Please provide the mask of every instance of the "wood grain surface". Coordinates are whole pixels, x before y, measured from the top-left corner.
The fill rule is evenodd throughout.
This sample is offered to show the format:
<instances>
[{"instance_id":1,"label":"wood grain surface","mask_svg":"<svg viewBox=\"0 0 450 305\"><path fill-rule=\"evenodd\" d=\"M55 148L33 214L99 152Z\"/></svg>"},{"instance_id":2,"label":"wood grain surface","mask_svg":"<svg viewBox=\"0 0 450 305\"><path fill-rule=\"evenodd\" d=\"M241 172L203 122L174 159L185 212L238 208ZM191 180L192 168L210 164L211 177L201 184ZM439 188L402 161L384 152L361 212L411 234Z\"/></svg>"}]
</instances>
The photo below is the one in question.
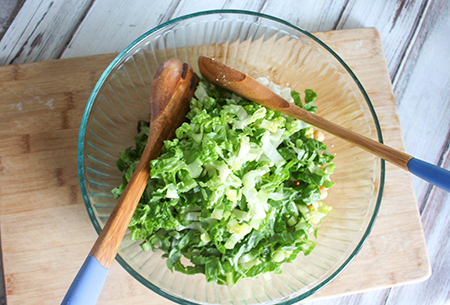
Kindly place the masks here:
<instances>
[{"instance_id":1,"label":"wood grain surface","mask_svg":"<svg viewBox=\"0 0 450 305\"><path fill-rule=\"evenodd\" d=\"M449 43L449 2L445 0L417 0L413 1L383 0L366 1L360 0L250 0L246 1L230 0L189 1L185 0L160 1L154 0L102 0L88 1L60 0L56 1L38 0L0 0L0 63L5 64L15 64L114 52L118 52L141 34L152 27L180 15L207 9L226 8L246 9L273 15L311 31L371 27L376 27L380 34L397 105L407 153L450 169L449 158L450 87L448 83ZM343 304L372 304L376 305L395 304L448 304L450 297L448 290L450 279L450 265L448 259L448 229L450 225L450 195L413 177L414 187L422 217L433 273L429 280L422 283L378 290L327 300L310 302L314 305ZM82 111L77 101L84 103L89 93L79 89L87 83L95 83L95 73L78 73L85 76L80 87L72 84L73 91L63 91L43 101L37 91L16 93L23 99L15 104L2 109L0 124L13 108L26 109L27 102L49 108L53 107L59 116L41 131L34 130L24 114L14 123L20 132L0 140L0 159L16 150L41 154L38 160L44 160L45 152L60 146L67 147L76 142L78 134L73 130L79 123L68 115ZM77 175L61 169L63 164L74 168L75 161L62 162L59 155L53 152L57 169L44 178L64 186L57 194L43 188L30 199L28 195L6 191L0 196L0 201L28 201L28 206L33 207L34 199L45 199L48 194L76 203L78 188L76 184L69 187L63 183ZM35 188L36 181L30 178L25 182L13 181L14 185L22 186L21 190L26 190L26 183ZM62 126L66 128L54 133L50 141L44 133L56 126ZM25 171L27 167L14 163L5 164L3 160L0 169L17 166L17 170ZM0 278L0 304L5 304L4 295ZM8 75L17 75L17 65L8 70ZM53 101L64 99L64 103L52 105ZM24 128L29 128L30 136L23 135ZM49 119L40 109L43 119ZM34 172L35 177L45 175ZM65 159L76 157L73 153ZM67 87L68 79L62 81ZM28 71L33 79L36 75ZM5 135L4 128L0 134Z\"/></svg>"},{"instance_id":2,"label":"wood grain surface","mask_svg":"<svg viewBox=\"0 0 450 305\"><path fill-rule=\"evenodd\" d=\"M76 137L84 106L97 78L113 55L100 55L91 57L0 67L0 113L2 113L0 141L10 145L1 153L0 198L0 216L8 304L53 304L60 301L96 236L88 218L77 187L76 160ZM385 192L381 208L374 229L360 253L338 278L310 299L320 299L425 280L430 274L430 266L418 210L409 173L387 164ZM389 77L378 32L374 29L356 29L316 34L335 49L352 68L368 91L381 122L386 143L400 150L404 150L404 146ZM170 304L134 280L114 262L98 304L133 304L150 299L156 304ZM349 52L351 46L361 41L359 52ZM361 54L368 54L361 61ZM45 285L45 294L40 288Z\"/></svg>"}]
</instances>

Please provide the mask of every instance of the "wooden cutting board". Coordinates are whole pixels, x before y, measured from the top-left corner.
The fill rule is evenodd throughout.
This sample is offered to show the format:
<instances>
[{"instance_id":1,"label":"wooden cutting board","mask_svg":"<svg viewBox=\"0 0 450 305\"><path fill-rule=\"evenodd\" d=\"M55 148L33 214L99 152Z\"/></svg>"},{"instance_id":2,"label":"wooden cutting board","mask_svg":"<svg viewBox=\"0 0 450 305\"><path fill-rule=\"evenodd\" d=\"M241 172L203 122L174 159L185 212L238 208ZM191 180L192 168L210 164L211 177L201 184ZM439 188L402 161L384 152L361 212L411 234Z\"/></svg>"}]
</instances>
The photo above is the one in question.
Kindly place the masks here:
<instances>
[{"instance_id":1,"label":"wooden cutting board","mask_svg":"<svg viewBox=\"0 0 450 305\"><path fill-rule=\"evenodd\" d=\"M96 234L85 209L78 185L76 157L78 130L86 102L98 78L115 55L111 54L0 67L0 213L1 237L8 304L56 304L60 302L96 238ZM426 280L431 273L424 237L410 174L387 163L385 189L380 212L372 232L362 250L346 269L332 282L309 300L325 298L406 284ZM315 34L338 53L351 67L366 89L374 105L381 124L385 143L400 150L405 150L394 98L380 38L376 29L366 28L318 33ZM170 304L171 302L157 295L132 278L118 263L114 262L98 304Z\"/></svg>"}]
</instances>

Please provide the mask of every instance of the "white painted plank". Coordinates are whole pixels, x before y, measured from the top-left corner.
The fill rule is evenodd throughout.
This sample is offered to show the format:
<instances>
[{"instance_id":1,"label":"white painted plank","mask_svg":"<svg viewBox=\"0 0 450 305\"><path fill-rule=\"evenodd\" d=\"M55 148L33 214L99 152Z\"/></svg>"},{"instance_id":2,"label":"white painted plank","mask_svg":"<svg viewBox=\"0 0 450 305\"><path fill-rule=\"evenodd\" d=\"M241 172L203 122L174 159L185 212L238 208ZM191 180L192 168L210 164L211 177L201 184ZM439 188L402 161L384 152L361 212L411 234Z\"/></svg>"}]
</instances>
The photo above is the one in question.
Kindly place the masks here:
<instances>
[{"instance_id":1,"label":"white painted plank","mask_svg":"<svg viewBox=\"0 0 450 305\"><path fill-rule=\"evenodd\" d=\"M382 290L378 290L357 294L336 298L328 299L306 303L309 305L359 305L363 304L378 305L385 305L385 301L389 295L389 289Z\"/></svg>"},{"instance_id":2,"label":"white painted plank","mask_svg":"<svg viewBox=\"0 0 450 305\"><path fill-rule=\"evenodd\" d=\"M23 4L23 0L0 0L0 7L3 9L0 9L0 39L1 39L13 20Z\"/></svg>"},{"instance_id":3,"label":"white painted plank","mask_svg":"<svg viewBox=\"0 0 450 305\"><path fill-rule=\"evenodd\" d=\"M225 9L239 9L260 12L263 6L267 1L268 0L249 0L245 1L239 0L227 0L224 6L222 7ZM288 0L286 1L290 1L292 0Z\"/></svg>"},{"instance_id":4,"label":"white painted plank","mask_svg":"<svg viewBox=\"0 0 450 305\"><path fill-rule=\"evenodd\" d=\"M159 24L168 20L178 2L177 0L169 1L142 0L124 1L99 0L94 3L64 52L60 58L65 58L119 52L142 34Z\"/></svg>"},{"instance_id":5,"label":"white painted plank","mask_svg":"<svg viewBox=\"0 0 450 305\"><path fill-rule=\"evenodd\" d=\"M97 0L94 4L72 39L67 48L62 55L62 58L67 58L107 53L118 52L122 50L134 40L142 34L165 21L172 19L179 16L203 10L220 8L249 9L256 9L261 6L262 0L242 1L211 0L191 1L159 1L137 0L133 1L119 0L114 1L112 6L110 0Z\"/></svg>"},{"instance_id":6,"label":"white painted plank","mask_svg":"<svg viewBox=\"0 0 450 305\"><path fill-rule=\"evenodd\" d=\"M450 170L450 153L449 149L450 135L450 83L447 76L450 68L450 55L447 51L450 47L450 37L448 36L450 5L447 0L435 0L428 6L423 23L409 54L405 60L394 88L397 96L400 100L399 107L400 119L402 126L408 126L404 130L406 148L410 153L417 157L436 163L445 168ZM448 237L450 233L450 194L429 185L417 178L413 179L421 210L423 208L422 219L433 274L426 282L392 289L387 305L442 305L450 303L449 289L450 285L450 241Z\"/></svg>"},{"instance_id":7,"label":"white painted plank","mask_svg":"<svg viewBox=\"0 0 450 305\"><path fill-rule=\"evenodd\" d=\"M394 88L397 101L401 125L406 127L403 130L407 152L413 156L425 160L434 164L438 164L449 136L450 126L450 82L448 76L450 69L450 37L447 32L450 27L450 20L447 16L450 12L450 3L445 0L435 0L431 5L424 22L411 51L404 64ZM428 192L429 184L419 179L414 177L413 181L421 211Z\"/></svg>"},{"instance_id":8,"label":"white painted plank","mask_svg":"<svg viewBox=\"0 0 450 305\"><path fill-rule=\"evenodd\" d=\"M260 12L267 14L283 19L310 32L333 30L338 22L341 14L346 4L347 0L337 0L297 1L273 1L267 0Z\"/></svg>"},{"instance_id":9,"label":"white painted plank","mask_svg":"<svg viewBox=\"0 0 450 305\"><path fill-rule=\"evenodd\" d=\"M174 13L173 17L176 17L200 11L219 9L239 9L256 11L260 11L261 8L265 1L263 0L252 0L248 1L236 0L213 0L215 1L207 0L195 0L197 1L181 0Z\"/></svg>"},{"instance_id":10,"label":"white painted plank","mask_svg":"<svg viewBox=\"0 0 450 305\"><path fill-rule=\"evenodd\" d=\"M450 153L449 149L450 127L450 84L447 75L450 68L450 56L447 51L450 46L450 39L448 35L450 6L447 0L434 0L426 10L423 23L415 41L403 65L394 88L399 101L399 113L402 126L407 126L403 129L407 151L415 156L436 163L445 168L450 170ZM450 303L450 296L448 288L450 287L450 242L448 238L450 234L450 194L429 185L417 178L413 179L421 210L423 208L422 219L433 274L425 283L409 285L392 289L387 305L442 305Z\"/></svg>"},{"instance_id":11,"label":"white painted plank","mask_svg":"<svg viewBox=\"0 0 450 305\"><path fill-rule=\"evenodd\" d=\"M335 29L341 29L367 27L375 27L380 33L382 40L387 63L391 78L394 77L397 70L414 33L418 20L427 0L411 1L388 1L382 0L362 1L350 0L344 10L341 18Z\"/></svg>"},{"instance_id":12,"label":"white painted plank","mask_svg":"<svg viewBox=\"0 0 450 305\"><path fill-rule=\"evenodd\" d=\"M417 20L425 0L408 2L378 0L370 1L343 0L335 1L320 0L318 1L291 1L282 3L275 1L267 1L263 7L262 12L284 19L309 31L324 31L336 29L367 27L376 27L382 38L383 43L389 69L391 76L395 75L399 64L413 34Z\"/></svg>"},{"instance_id":13,"label":"white painted plank","mask_svg":"<svg viewBox=\"0 0 450 305\"><path fill-rule=\"evenodd\" d=\"M72 33L84 16L92 1L92 0L53 1L49 0L33 1L26 1L0 42L0 65L48 60L58 58L70 39Z\"/></svg>"}]
</instances>

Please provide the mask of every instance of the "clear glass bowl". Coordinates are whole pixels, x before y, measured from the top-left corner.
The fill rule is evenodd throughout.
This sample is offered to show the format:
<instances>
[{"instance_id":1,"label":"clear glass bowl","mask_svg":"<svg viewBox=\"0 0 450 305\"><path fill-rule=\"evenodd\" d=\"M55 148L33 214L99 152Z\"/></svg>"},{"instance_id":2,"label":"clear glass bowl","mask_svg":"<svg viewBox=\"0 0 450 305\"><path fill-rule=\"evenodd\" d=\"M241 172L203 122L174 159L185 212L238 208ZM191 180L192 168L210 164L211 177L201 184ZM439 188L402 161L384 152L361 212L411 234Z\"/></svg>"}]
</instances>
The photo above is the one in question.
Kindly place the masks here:
<instances>
[{"instance_id":1,"label":"clear glass bowl","mask_svg":"<svg viewBox=\"0 0 450 305\"><path fill-rule=\"evenodd\" d=\"M369 98L354 74L338 55L313 35L280 19L253 12L230 10L217 10L192 14L169 21L145 33L118 55L101 76L88 101L81 124L78 148L78 171L82 193L89 215L96 230L100 232L116 202L110 191L121 183L122 175L115 165L120 153L133 144L138 120L147 120L149 115L149 89L156 70L163 61L175 57L190 64L198 72L197 60L199 55L210 56L254 77L266 76L283 87L288 86L300 92L310 88L317 92L318 114L349 129L382 142L381 129ZM332 206L333 210L319 229L317 246L309 256L300 256L291 264L284 265L283 273L270 278L244 279L238 285L230 287L207 283L203 275L187 275L169 271L159 252L143 252L138 242L133 242L125 235L116 260L136 279L155 292L175 302L183 304L268 304L297 302L313 294L337 276L356 255L369 235L380 205L384 181L384 161L328 133L325 140L331 153L335 155L336 170L332 177L336 184L330 191L325 203Z\"/></svg>"}]
</instances>

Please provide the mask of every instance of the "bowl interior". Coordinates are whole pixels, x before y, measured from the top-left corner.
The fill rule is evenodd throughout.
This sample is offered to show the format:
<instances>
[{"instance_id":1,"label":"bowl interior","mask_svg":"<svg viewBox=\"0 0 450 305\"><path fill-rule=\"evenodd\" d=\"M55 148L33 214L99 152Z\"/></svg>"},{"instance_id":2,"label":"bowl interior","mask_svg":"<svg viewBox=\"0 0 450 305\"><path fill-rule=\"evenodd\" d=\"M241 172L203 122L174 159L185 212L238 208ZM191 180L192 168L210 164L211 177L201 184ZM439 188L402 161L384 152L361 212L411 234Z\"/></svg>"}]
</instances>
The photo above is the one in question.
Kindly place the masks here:
<instances>
[{"instance_id":1,"label":"bowl interior","mask_svg":"<svg viewBox=\"0 0 450 305\"><path fill-rule=\"evenodd\" d=\"M138 120L149 120L149 89L156 70L161 63L169 58L176 57L190 64L198 72L197 60L199 55L210 56L254 77L265 76L283 87L290 87L302 94L305 89L313 89L318 95L316 103L319 115L344 127L376 140L381 132L369 100L356 79L336 55L310 34L277 19L263 15L222 11L208 14L196 14L171 21L145 34L124 51L104 73L91 97L81 126L79 148L79 167L81 187L88 211L95 227L99 231L106 221L116 202L110 191L121 183L122 176L115 164L121 152L133 145ZM132 242L126 235L120 249L118 259L125 269L146 286L172 300L181 303L245 304L266 303L278 303L290 300L298 301L310 295L322 287L338 274L356 254L370 231L380 203L384 172L380 159L330 134L326 134L325 142L329 151L335 156L336 172L331 176L336 185L331 189L325 203L334 209L323 223L318 232L316 249L308 256L299 256L295 262L284 266L282 274L244 280L234 287L207 284L203 275L189 276L168 270L159 252L142 252L138 242Z\"/></svg>"}]
</instances>

